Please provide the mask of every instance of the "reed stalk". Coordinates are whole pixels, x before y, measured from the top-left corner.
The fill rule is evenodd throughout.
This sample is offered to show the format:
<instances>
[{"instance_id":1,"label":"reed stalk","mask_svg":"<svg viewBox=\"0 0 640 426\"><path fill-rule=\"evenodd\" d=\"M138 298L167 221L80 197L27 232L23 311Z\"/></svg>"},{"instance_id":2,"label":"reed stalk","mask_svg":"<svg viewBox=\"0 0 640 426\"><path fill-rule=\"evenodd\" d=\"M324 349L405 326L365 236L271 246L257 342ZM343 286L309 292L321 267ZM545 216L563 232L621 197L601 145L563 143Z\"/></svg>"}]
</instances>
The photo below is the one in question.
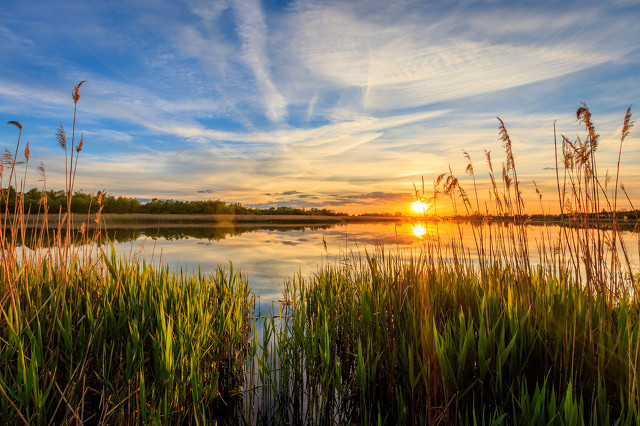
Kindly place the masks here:
<instances>
[{"instance_id":1,"label":"reed stalk","mask_svg":"<svg viewBox=\"0 0 640 426\"><path fill-rule=\"evenodd\" d=\"M99 424L152 423L161 424L222 422L239 409L245 377L246 353L250 337L250 317L254 304L247 279L231 267L227 273L221 266L212 274L171 273L166 266L152 266L134 259L117 259L113 246L104 245L101 222L102 198L98 198L97 226L89 230L85 223L76 229L73 219L72 203L78 160L84 142L82 134L76 146L75 139L77 104L81 82L73 90L74 116L70 151L62 125L56 135L58 143L65 151L66 211L59 214L50 237L44 164L38 167L43 186L43 198L35 222L29 219L30 211L24 210L24 194L30 155L28 142L24 150L24 161L17 161L22 130L19 122L8 122L20 129L14 155L6 152L0 171L0 202L5 205L0 238L3 264L0 273L0 419L8 424L87 423ZM18 165L25 168L23 178L18 185Z\"/></svg>"}]
</instances>

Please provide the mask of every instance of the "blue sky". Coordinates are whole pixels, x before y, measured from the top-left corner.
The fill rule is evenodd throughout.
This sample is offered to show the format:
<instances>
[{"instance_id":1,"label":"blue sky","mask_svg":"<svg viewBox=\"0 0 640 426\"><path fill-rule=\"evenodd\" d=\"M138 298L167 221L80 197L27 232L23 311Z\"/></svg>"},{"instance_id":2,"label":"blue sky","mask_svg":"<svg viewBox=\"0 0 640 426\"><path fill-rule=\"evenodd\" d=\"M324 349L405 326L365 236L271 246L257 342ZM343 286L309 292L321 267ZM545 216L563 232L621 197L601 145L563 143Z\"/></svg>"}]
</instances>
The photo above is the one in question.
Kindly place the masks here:
<instances>
[{"instance_id":1,"label":"blue sky","mask_svg":"<svg viewBox=\"0 0 640 426\"><path fill-rule=\"evenodd\" d=\"M35 166L44 161L50 187L62 189L64 161L54 135L60 123L70 130L73 110L70 90L83 79L78 106L78 130L85 133L76 187L87 192L102 190L118 195L189 200L211 198L258 206L281 205L331 208L353 212L398 211L408 207L414 182L431 181L450 166L466 182L462 149L471 154L482 189L486 181L484 149L491 150L496 163L502 161L496 116L503 119L512 137L519 174L525 183L525 196L534 201L533 178L541 186L545 205L555 200L554 179L547 168L553 167L553 121L571 140L583 132L575 121L575 110L586 101L602 137L599 165L614 169L624 111L640 99L640 3L636 1L588 2L416 1L323 1L261 2L257 0L204 1L138 0L103 2L7 0L0 11L0 119L21 121L24 139L30 141L33 169L28 186L37 186ZM633 130L624 149L622 177L634 200L640 199L640 140ZM1 126L0 143L10 148L15 144L16 128Z\"/></svg>"}]
</instances>

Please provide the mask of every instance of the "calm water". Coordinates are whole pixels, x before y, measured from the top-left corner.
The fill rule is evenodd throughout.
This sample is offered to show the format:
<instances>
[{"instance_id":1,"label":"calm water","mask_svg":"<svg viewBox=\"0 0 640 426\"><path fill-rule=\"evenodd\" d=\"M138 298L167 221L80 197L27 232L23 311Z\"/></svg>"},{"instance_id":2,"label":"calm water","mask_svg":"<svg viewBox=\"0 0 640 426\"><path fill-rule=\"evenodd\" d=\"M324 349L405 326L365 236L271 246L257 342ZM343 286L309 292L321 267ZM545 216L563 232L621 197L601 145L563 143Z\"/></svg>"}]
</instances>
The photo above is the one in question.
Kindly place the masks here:
<instances>
[{"instance_id":1,"label":"calm water","mask_svg":"<svg viewBox=\"0 0 640 426\"><path fill-rule=\"evenodd\" d=\"M199 267L203 272L214 271L218 264L229 270L230 265L247 275L255 293L260 295L262 303L269 303L279 299L281 295L280 288L285 279L299 272L306 276L315 273L322 264L339 261L349 253L364 253L364 249L373 250L378 243L403 249L418 248L424 239L414 234L414 227L409 223L397 224L381 223L377 224L350 224L307 227L301 226L263 228L254 226L249 227L221 228L213 227L130 230L117 230L115 246L118 254L124 257L137 256L154 263L163 262L173 269L195 270Z\"/></svg>"},{"instance_id":2,"label":"calm water","mask_svg":"<svg viewBox=\"0 0 640 426\"><path fill-rule=\"evenodd\" d=\"M118 254L123 257L142 257L153 263L163 262L173 269L212 271L220 264L229 270L230 263L247 275L255 293L259 295L263 306L279 299L281 286L285 279L299 272L306 276L313 274L324 264L338 262L348 254L363 254L365 250L373 251L377 244L383 244L386 249L418 251L425 244L438 241L444 248L454 239L458 242L462 236L463 246L473 259L476 253L473 230L478 234L479 227L468 224L441 223L417 225L406 223L346 224L308 227L300 226L259 227L254 225L242 227L200 227L128 229L116 230L113 239ZM540 263L539 245L545 240L547 247L553 247L562 228L555 226L528 226L528 245L532 263ZM638 267L638 243L637 234L625 231L623 238L634 266ZM496 224L482 228L485 241L498 235L505 225Z\"/></svg>"}]
</instances>

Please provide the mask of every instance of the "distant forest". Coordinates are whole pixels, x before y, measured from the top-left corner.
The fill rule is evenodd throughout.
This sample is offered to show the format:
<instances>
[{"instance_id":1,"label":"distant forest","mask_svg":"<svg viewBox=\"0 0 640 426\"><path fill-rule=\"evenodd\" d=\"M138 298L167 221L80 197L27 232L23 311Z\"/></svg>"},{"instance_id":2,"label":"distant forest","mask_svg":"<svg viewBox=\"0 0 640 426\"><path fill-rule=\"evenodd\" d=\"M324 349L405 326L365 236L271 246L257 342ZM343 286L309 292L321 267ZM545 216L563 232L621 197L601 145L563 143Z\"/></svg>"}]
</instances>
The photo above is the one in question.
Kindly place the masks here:
<instances>
[{"instance_id":1,"label":"distant forest","mask_svg":"<svg viewBox=\"0 0 640 426\"><path fill-rule=\"evenodd\" d=\"M264 209L245 207L238 203L229 203L218 200L195 201L163 200L153 199L146 203L142 203L136 199L102 193L102 213L134 213L157 214L227 214L250 215L299 215L344 216L348 214L326 209L310 208L310 209L287 207L272 207ZM99 194L88 194L81 192L75 192L72 199L71 211L75 213L96 213L99 208L98 198ZM49 213L66 212L67 208L66 192L50 190L45 193ZM44 201L43 192L34 188L24 194L24 205L25 211L37 212L39 207ZM16 196L14 188L10 188L9 203L9 211L13 211ZM7 197L3 197L0 203L1 212L5 211Z\"/></svg>"}]
</instances>

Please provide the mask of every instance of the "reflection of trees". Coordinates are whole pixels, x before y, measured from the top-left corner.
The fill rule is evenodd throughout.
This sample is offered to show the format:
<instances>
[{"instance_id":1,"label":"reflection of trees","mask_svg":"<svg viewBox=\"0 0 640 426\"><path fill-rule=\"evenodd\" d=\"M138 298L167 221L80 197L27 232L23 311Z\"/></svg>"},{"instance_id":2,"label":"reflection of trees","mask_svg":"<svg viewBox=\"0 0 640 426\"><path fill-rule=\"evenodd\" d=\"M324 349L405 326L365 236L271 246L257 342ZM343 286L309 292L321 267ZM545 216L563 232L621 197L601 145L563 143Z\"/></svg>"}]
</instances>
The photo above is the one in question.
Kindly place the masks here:
<instances>
[{"instance_id":1,"label":"reflection of trees","mask_svg":"<svg viewBox=\"0 0 640 426\"><path fill-rule=\"evenodd\" d=\"M262 231L275 231L282 232L312 230L328 229L334 226L330 225L320 225L306 226L302 225L288 226L259 225L251 226L230 226L186 227L155 227L151 226L131 228L119 228L103 231L91 241L102 243L110 241L117 243L124 243L134 241L146 237L153 239L160 238L168 240L176 240L193 238L210 241L217 241L247 233ZM48 246L55 244L55 231L49 231L48 235L42 238L42 246ZM36 239L27 231L25 238L27 247L32 248ZM77 234L74 244L82 244L87 243L87 237ZM95 237L93 233L89 231L89 238Z\"/></svg>"}]
</instances>

